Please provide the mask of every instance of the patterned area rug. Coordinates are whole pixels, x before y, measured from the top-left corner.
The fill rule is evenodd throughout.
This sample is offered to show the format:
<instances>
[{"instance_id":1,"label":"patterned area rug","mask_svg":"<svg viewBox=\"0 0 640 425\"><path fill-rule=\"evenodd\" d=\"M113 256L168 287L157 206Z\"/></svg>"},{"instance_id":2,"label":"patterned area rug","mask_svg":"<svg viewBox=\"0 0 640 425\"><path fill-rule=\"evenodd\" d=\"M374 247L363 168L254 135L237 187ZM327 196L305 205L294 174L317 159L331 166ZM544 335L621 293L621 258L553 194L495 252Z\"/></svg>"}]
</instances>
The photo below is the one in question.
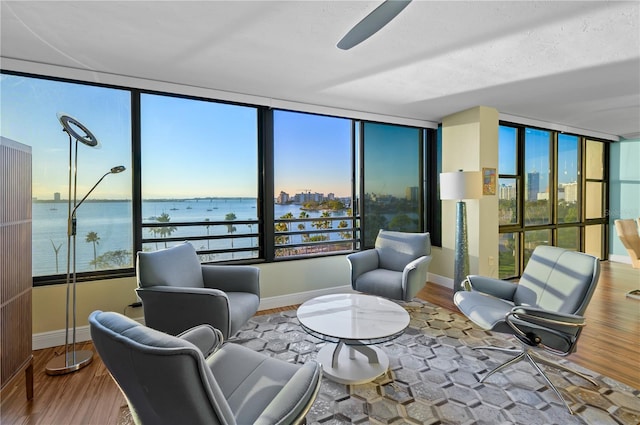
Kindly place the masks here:
<instances>
[{"instance_id":1,"label":"patterned area rug","mask_svg":"<svg viewBox=\"0 0 640 425\"><path fill-rule=\"evenodd\" d=\"M507 347L519 346L515 339L481 330L461 315L419 300L402 304L412 316L410 326L401 337L382 345L390 360L390 370L372 382L360 385L343 385L324 379L317 399L307 417L307 424L448 424L482 425L514 424L531 425L553 424L560 425L579 424L598 425L617 424L640 425L640 391L564 360L559 362L593 377L600 386L595 387L577 376L542 366L553 383L557 386L576 414L570 415L560 400L528 363L521 362L493 375L484 383L478 383L478 378L511 357L507 354L494 351L471 350L473 346L489 345ZM297 321L295 310L270 315L256 316L230 341L287 361L301 363L313 358L326 343L304 332ZM117 425L133 424L127 407L123 405Z\"/></svg>"},{"instance_id":2,"label":"patterned area rug","mask_svg":"<svg viewBox=\"0 0 640 425\"><path fill-rule=\"evenodd\" d=\"M308 424L506 424L624 424L635 425L640 423L640 391L564 360L559 361L594 378L599 385L595 387L580 377L543 366L552 382L557 386L576 414L571 416L557 396L527 362L521 362L493 375L484 383L478 383L478 378L510 358L509 354L492 351L473 350L469 347L485 345L508 347L520 346L515 339L481 330L461 315L419 300L402 304L411 315L410 326L401 337L382 345L390 360L390 371L370 383L359 385L343 385L324 378L320 393L307 418ZM301 363L314 358L317 351L326 343L308 334L299 326L295 310L254 317L232 341L283 360Z\"/></svg>"}]
</instances>

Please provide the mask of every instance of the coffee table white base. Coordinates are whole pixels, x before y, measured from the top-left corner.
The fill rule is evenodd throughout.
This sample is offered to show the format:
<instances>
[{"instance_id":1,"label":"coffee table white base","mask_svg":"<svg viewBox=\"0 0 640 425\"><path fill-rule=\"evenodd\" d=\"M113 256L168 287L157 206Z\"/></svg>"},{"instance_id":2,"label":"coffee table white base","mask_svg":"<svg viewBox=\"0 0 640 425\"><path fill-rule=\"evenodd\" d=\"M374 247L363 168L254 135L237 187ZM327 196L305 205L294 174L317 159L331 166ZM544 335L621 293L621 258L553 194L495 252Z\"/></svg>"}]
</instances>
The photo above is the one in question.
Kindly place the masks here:
<instances>
[{"instance_id":1,"label":"coffee table white base","mask_svg":"<svg viewBox=\"0 0 640 425\"><path fill-rule=\"evenodd\" d=\"M333 381L344 384L361 384L369 382L373 380L387 371L389 366L389 358L380 348L369 345L346 345L341 342L337 344L329 343L318 352L317 361L321 363L324 375Z\"/></svg>"}]
</instances>

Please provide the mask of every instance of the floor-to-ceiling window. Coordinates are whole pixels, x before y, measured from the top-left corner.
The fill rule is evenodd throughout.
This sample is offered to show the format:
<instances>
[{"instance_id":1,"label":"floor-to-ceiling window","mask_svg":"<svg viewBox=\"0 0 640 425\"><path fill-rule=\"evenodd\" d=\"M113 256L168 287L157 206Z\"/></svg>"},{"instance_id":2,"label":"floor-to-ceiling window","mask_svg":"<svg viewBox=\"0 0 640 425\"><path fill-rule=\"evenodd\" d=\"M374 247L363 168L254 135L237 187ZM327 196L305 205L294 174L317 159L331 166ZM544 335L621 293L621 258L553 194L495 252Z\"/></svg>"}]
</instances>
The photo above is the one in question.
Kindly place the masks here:
<instances>
[{"instance_id":1,"label":"floor-to-ceiling window","mask_svg":"<svg viewBox=\"0 0 640 425\"><path fill-rule=\"evenodd\" d=\"M502 124L499 130L499 185L500 263L499 274L502 278L519 276L536 246L541 245L552 245L588 253L601 258L606 258L606 227L605 205L607 185L606 154L608 146L605 142L593 140L576 135L512 124Z\"/></svg>"},{"instance_id":2,"label":"floor-to-ceiling window","mask_svg":"<svg viewBox=\"0 0 640 425\"><path fill-rule=\"evenodd\" d=\"M81 274L88 272L99 275L114 270L133 267L131 159L131 96L129 91L105 87L14 75L2 74L1 79L1 135L32 147L33 172L32 183L33 208L32 227L33 275L36 282L43 278L55 282L63 280L67 270L67 250L69 201L76 200L76 271ZM87 129L99 141L95 147L72 140L64 130L57 114L68 115ZM118 166L125 166L125 172L107 175L80 206L80 202L105 173ZM71 169L71 179L77 183L76 193L69 193L70 162L78 166ZM71 130L84 136L81 128L73 125ZM70 159L70 147L75 151L77 145L77 162L74 154Z\"/></svg>"},{"instance_id":3,"label":"floor-to-ceiling window","mask_svg":"<svg viewBox=\"0 0 640 425\"><path fill-rule=\"evenodd\" d=\"M353 152L352 122L348 119L281 110L273 111L274 191L275 200L273 204L275 257L280 258L303 256L312 254L350 251L354 249L354 222L352 210L352 160Z\"/></svg>"},{"instance_id":4,"label":"floor-to-ceiling window","mask_svg":"<svg viewBox=\"0 0 640 425\"><path fill-rule=\"evenodd\" d=\"M423 203L423 134L421 129L409 127L375 123L363 123L362 134L362 161L363 165L362 186L363 195L361 204L363 220L364 247L373 247L379 229L413 232L417 232L424 228Z\"/></svg>"},{"instance_id":5,"label":"floor-to-ceiling window","mask_svg":"<svg viewBox=\"0 0 640 425\"><path fill-rule=\"evenodd\" d=\"M258 258L260 252L258 210L258 153L257 108L161 95L142 94L140 101L141 151L142 250L155 250L188 240L198 251L202 261L216 261Z\"/></svg>"},{"instance_id":6,"label":"floor-to-ceiling window","mask_svg":"<svg viewBox=\"0 0 640 425\"><path fill-rule=\"evenodd\" d=\"M100 142L100 149L79 145L78 196L80 200L103 175L108 174L77 211L77 268L79 281L133 275L136 251L161 249L185 241L194 245L203 262L255 262L344 253L372 245L379 228L410 231L430 231L427 223L438 223L437 194L438 144L429 144L425 135L436 133L422 128L378 123L199 98L13 73L1 72L2 136L33 146L33 216L34 282L39 285L64 282L66 269L69 139L55 114L68 113L92 131ZM123 165L126 171L111 175L110 169ZM365 244L361 228L368 229L369 238Z\"/></svg>"}]
</instances>

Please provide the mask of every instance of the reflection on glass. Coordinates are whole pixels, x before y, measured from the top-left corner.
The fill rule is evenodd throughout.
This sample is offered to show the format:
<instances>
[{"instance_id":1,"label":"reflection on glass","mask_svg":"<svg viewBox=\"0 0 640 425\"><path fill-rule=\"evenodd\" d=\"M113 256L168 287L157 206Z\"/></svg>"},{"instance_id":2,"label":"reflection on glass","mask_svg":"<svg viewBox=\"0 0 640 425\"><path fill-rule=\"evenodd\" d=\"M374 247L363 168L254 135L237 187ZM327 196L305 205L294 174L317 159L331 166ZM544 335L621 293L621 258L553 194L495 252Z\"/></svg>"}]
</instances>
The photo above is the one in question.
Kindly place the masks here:
<instances>
[{"instance_id":1,"label":"reflection on glass","mask_svg":"<svg viewBox=\"0 0 640 425\"><path fill-rule=\"evenodd\" d=\"M141 174L143 238L144 248L159 249L172 245L168 238L190 239L196 250L203 251L214 261L258 257L258 237L239 237L258 233L257 193L258 187L257 112L256 108L166 96L143 94L141 100ZM247 252L234 252L222 255L215 250L247 249ZM210 224L187 224L197 222Z\"/></svg>"},{"instance_id":2,"label":"reflection on glass","mask_svg":"<svg viewBox=\"0 0 640 425\"><path fill-rule=\"evenodd\" d=\"M500 178L498 191L499 201L499 225L515 224L518 222L517 199L517 182L515 178Z\"/></svg>"},{"instance_id":3,"label":"reflection on glass","mask_svg":"<svg viewBox=\"0 0 640 425\"><path fill-rule=\"evenodd\" d=\"M499 126L499 161L498 174L507 175L513 175L517 174L517 128L504 126Z\"/></svg>"},{"instance_id":4,"label":"reflection on glass","mask_svg":"<svg viewBox=\"0 0 640 425\"><path fill-rule=\"evenodd\" d=\"M585 247L584 252L592 255L599 258L603 258L603 243L602 245L603 237L603 225L591 225L585 227Z\"/></svg>"},{"instance_id":5,"label":"reflection on glass","mask_svg":"<svg viewBox=\"0 0 640 425\"><path fill-rule=\"evenodd\" d=\"M499 235L499 278L503 279L511 277L518 276L520 272L518 267L519 259L519 233L504 233Z\"/></svg>"},{"instance_id":6,"label":"reflection on glass","mask_svg":"<svg viewBox=\"0 0 640 425\"><path fill-rule=\"evenodd\" d=\"M602 180L604 177L604 143L591 140L587 140L586 145L586 158L585 163L586 179Z\"/></svg>"},{"instance_id":7,"label":"reflection on glass","mask_svg":"<svg viewBox=\"0 0 640 425\"><path fill-rule=\"evenodd\" d=\"M528 231L524 233L524 262L525 268L533 251L537 246L542 245L551 245L551 230L543 229L545 230Z\"/></svg>"},{"instance_id":8,"label":"reflection on glass","mask_svg":"<svg viewBox=\"0 0 640 425\"><path fill-rule=\"evenodd\" d=\"M580 228L576 227L571 227L569 228L559 228L557 231L557 241L556 246L567 249L575 251L579 251L580 247Z\"/></svg>"},{"instance_id":9,"label":"reflection on glass","mask_svg":"<svg viewBox=\"0 0 640 425\"><path fill-rule=\"evenodd\" d=\"M364 142L364 188L365 196L364 202L365 247L373 246L379 229L413 232L420 231L421 176L420 169L420 129L400 126L374 123L365 123L363 132Z\"/></svg>"},{"instance_id":10,"label":"reflection on glass","mask_svg":"<svg viewBox=\"0 0 640 425\"><path fill-rule=\"evenodd\" d=\"M562 134L558 134L558 165L557 174L558 178L557 191L557 217L558 223L574 223L579 221L578 196L578 144L579 140L577 136Z\"/></svg>"},{"instance_id":11,"label":"reflection on glass","mask_svg":"<svg viewBox=\"0 0 640 425\"><path fill-rule=\"evenodd\" d=\"M527 128L525 131L525 192L524 190L525 202L524 212L525 218L525 225L534 225L547 224L551 222L551 205L549 200L550 172L550 140L551 132L542 130Z\"/></svg>"},{"instance_id":12,"label":"reflection on glass","mask_svg":"<svg viewBox=\"0 0 640 425\"><path fill-rule=\"evenodd\" d=\"M351 130L351 121L347 119L277 110L274 113L274 189L277 197L274 205L276 257L289 257L325 252L348 251L353 249L353 225L351 199Z\"/></svg>"},{"instance_id":13,"label":"reflection on glass","mask_svg":"<svg viewBox=\"0 0 640 425\"><path fill-rule=\"evenodd\" d=\"M66 272L69 158L69 137L62 130L56 114L63 113L74 117L94 134L100 143L99 150L81 144L78 148L78 200L84 196L106 171L117 165L124 165L127 171L110 177L98 186L77 212L76 271L81 272L132 267L133 263L131 171L131 99L128 91L21 76L3 74L0 80L0 133L4 137L32 147L32 256L38 260L31 263L33 276L59 275Z\"/></svg>"},{"instance_id":14,"label":"reflection on glass","mask_svg":"<svg viewBox=\"0 0 640 425\"><path fill-rule=\"evenodd\" d=\"M603 188L603 184L599 182L593 182L589 181L586 183L585 200L585 214L587 219L597 218L601 218L604 216L603 201L602 196Z\"/></svg>"}]
</instances>

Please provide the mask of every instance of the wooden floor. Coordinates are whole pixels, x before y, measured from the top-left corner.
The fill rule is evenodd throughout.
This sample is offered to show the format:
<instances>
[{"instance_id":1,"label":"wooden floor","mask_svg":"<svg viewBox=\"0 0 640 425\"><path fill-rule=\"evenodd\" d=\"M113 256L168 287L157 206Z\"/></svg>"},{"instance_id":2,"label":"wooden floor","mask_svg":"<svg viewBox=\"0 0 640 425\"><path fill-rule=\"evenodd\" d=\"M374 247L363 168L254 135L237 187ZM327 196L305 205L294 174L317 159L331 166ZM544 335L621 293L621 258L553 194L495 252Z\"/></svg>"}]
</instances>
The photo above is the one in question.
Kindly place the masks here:
<instances>
[{"instance_id":1,"label":"wooden floor","mask_svg":"<svg viewBox=\"0 0 640 425\"><path fill-rule=\"evenodd\" d=\"M97 356L90 365L73 374L51 377L44 373L45 366L59 348L50 348L34 352L34 372L35 398L27 403L23 378L17 379L3 391L0 403L0 423L4 425L15 424L117 424L119 413L125 401L100 360ZM640 389L640 301L624 297L627 292L640 288L640 271L626 264L603 262L600 282L586 314L588 323L582 335L577 351L568 358L574 362L594 371ZM451 300L453 291L429 282L418 296L422 299L452 310L457 311ZM80 344L79 349L93 349L90 343ZM294 308L292 307L261 312L263 314Z\"/></svg>"}]
</instances>

